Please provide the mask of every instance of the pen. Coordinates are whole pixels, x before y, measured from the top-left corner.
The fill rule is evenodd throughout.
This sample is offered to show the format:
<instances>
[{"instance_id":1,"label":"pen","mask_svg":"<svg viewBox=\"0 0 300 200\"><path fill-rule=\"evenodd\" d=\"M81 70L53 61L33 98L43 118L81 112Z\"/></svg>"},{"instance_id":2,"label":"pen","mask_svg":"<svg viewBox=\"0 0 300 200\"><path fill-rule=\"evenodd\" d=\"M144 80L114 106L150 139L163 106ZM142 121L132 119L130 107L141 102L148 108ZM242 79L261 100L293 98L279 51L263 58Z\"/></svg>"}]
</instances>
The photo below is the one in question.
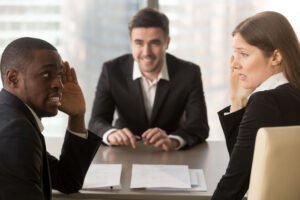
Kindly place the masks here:
<instances>
[{"instance_id":1,"label":"pen","mask_svg":"<svg viewBox=\"0 0 300 200\"><path fill-rule=\"evenodd\" d=\"M142 136L135 135L135 139L138 141L144 140L142 141L147 141L147 138L145 137L140 137Z\"/></svg>"},{"instance_id":2,"label":"pen","mask_svg":"<svg viewBox=\"0 0 300 200\"><path fill-rule=\"evenodd\" d=\"M142 140L142 137L137 135L135 135L135 139L138 141Z\"/></svg>"}]
</instances>

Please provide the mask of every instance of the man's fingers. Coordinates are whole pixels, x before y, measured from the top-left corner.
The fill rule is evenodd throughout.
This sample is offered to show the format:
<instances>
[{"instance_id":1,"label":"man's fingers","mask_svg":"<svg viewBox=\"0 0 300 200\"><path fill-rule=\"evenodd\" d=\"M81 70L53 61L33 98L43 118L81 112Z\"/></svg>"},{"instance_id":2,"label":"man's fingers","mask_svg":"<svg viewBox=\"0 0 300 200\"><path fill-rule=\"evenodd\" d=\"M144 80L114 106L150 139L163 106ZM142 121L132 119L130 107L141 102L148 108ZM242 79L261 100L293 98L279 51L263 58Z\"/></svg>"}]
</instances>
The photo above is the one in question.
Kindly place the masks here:
<instances>
[{"instance_id":1,"label":"man's fingers","mask_svg":"<svg viewBox=\"0 0 300 200\"><path fill-rule=\"evenodd\" d=\"M125 128L123 129L122 129L127 138L131 144L131 145L135 150L136 146L136 141L135 137L129 129Z\"/></svg>"}]
</instances>

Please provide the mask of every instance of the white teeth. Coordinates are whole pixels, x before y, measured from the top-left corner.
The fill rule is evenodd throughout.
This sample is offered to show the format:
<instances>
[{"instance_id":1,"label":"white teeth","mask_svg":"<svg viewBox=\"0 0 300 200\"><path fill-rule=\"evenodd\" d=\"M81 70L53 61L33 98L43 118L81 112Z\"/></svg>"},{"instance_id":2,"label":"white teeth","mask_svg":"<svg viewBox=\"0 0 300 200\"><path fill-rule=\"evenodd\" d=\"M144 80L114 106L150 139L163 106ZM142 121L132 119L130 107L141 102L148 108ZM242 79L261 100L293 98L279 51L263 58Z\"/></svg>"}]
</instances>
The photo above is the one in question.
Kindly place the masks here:
<instances>
[{"instance_id":1,"label":"white teeth","mask_svg":"<svg viewBox=\"0 0 300 200\"><path fill-rule=\"evenodd\" d=\"M152 57L148 56L141 58L146 61L150 61L154 60Z\"/></svg>"},{"instance_id":2,"label":"white teeth","mask_svg":"<svg viewBox=\"0 0 300 200\"><path fill-rule=\"evenodd\" d=\"M48 99L50 100L49 101L58 105L58 106L61 105L60 100L60 98L58 97L52 97Z\"/></svg>"},{"instance_id":3,"label":"white teeth","mask_svg":"<svg viewBox=\"0 0 300 200\"><path fill-rule=\"evenodd\" d=\"M55 102L59 102L59 97L51 97L50 100L51 101Z\"/></svg>"}]
</instances>

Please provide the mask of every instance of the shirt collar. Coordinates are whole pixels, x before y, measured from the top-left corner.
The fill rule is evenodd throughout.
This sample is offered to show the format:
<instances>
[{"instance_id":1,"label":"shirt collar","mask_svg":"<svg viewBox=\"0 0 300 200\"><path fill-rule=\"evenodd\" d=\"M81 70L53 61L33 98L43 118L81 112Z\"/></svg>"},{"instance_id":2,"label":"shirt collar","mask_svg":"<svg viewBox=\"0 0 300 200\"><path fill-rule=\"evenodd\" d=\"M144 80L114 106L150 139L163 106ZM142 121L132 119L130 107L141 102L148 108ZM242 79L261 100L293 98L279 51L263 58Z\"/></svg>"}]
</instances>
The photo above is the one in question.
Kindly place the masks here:
<instances>
[{"instance_id":1,"label":"shirt collar","mask_svg":"<svg viewBox=\"0 0 300 200\"><path fill-rule=\"evenodd\" d=\"M41 133L44 129L44 127L40 119L37 115L33 110L34 109L32 109L26 104L25 104L27 107L31 112L35 119L37 124L40 131Z\"/></svg>"},{"instance_id":2,"label":"shirt collar","mask_svg":"<svg viewBox=\"0 0 300 200\"><path fill-rule=\"evenodd\" d=\"M270 77L266 80L252 92L250 96L254 93L257 92L261 91L274 89L279 86L284 84L288 83L288 81L282 72L275 74Z\"/></svg>"},{"instance_id":3,"label":"shirt collar","mask_svg":"<svg viewBox=\"0 0 300 200\"><path fill-rule=\"evenodd\" d=\"M158 75L157 80L163 79L168 81L170 80L169 76L168 69L166 61L166 57L164 57L163 64L162 68ZM133 70L133 74L132 76L133 80L137 80L136 79L144 77L143 76L143 75L137 62L135 60L134 62Z\"/></svg>"}]
</instances>

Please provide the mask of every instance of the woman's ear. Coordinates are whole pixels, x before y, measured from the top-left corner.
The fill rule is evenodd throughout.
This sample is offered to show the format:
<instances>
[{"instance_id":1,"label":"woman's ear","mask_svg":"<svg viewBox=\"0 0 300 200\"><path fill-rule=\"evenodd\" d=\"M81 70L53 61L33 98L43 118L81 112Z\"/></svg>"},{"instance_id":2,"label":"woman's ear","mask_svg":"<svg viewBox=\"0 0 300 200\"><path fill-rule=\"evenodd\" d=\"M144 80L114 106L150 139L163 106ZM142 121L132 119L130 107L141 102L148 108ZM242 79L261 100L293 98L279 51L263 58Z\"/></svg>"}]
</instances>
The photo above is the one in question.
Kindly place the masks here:
<instances>
[{"instance_id":1,"label":"woman's ear","mask_svg":"<svg viewBox=\"0 0 300 200\"><path fill-rule=\"evenodd\" d=\"M281 52L277 49L275 49L274 53L273 51L272 60L272 65L275 66L279 66L282 62L282 56Z\"/></svg>"}]
</instances>

